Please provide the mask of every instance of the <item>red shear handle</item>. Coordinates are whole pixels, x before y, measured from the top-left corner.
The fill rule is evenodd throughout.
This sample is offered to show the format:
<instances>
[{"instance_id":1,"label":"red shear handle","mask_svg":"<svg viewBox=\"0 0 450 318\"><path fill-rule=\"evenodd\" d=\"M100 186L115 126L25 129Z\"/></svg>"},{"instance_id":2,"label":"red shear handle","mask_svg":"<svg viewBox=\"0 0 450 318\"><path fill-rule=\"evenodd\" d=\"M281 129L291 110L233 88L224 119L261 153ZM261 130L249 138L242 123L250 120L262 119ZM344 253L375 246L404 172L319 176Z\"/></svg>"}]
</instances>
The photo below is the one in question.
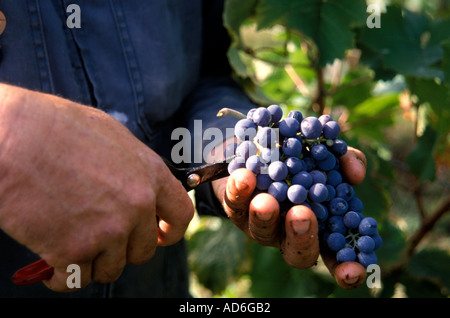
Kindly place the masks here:
<instances>
[{"instance_id":1,"label":"red shear handle","mask_svg":"<svg viewBox=\"0 0 450 318\"><path fill-rule=\"evenodd\" d=\"M47 264L44 259L42 259L20 269L12 275L12 280L14 284L19 285L28 285L32 284L48 279L52 276L54 272L54 268Z\"/></svg>"}]
</instances>

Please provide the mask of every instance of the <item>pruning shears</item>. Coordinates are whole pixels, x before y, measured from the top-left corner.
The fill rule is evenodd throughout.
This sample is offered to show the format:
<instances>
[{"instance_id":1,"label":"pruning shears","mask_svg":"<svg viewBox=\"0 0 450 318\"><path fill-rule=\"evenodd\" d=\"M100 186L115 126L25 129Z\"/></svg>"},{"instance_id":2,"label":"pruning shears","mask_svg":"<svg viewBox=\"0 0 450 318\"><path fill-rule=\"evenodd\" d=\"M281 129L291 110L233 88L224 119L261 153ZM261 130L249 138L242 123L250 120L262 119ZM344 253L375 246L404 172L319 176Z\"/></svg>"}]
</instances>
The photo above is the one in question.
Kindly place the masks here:
<instances>
[{"instance_id":1,"label":"pruning shears","mask_svg":"<svg viewBox=\"0 0 450 318\"><path fill-rule=\"evenodd\" d=\"M227 167L232 157L217 162L205 164L194 168L177 168L173 163L166 159L162 158L173 174L182 184L186 191L189 191L204 183L219 179L229 175ZM40 282L41 281L49 279L54 273L54 268L46 263L44 259L41 259L22 268L15 272L11 278L14 284L19 285L28 285Z\"/></svg>"}]
</instances>

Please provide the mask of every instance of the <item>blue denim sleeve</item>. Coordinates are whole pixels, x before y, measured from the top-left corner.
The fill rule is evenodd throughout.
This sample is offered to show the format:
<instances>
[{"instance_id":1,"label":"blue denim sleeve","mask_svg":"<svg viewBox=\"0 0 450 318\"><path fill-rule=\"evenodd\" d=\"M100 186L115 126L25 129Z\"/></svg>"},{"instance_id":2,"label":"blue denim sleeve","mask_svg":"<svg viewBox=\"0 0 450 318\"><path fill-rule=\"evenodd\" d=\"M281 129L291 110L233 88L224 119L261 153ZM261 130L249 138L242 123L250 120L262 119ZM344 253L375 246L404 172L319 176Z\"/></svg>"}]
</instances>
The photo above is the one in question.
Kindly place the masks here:
<instances>
[{"instance_id":1,"label":"blue denim sleeve","mask_svg":"<svg viewBox=\"0 0 450 318\"><path fill-rule=\"evenodd\" d=\"M187 102L189 106L190 111L187 117L189 121L187 126L191 133L192 139L198 139L197 143L193 140L191 145L200 144L203 146L199 149L194 149L194 152L203 152L210 143L218 144L228 138L233 137L234 127L238 119L232 116L218 117L216 116L219 110L224 107L232 108L246 114L250 108L255 107L242 90L230 77L207 77L202 79L198 88L190 97ZM210 182L201 185L195 189L196 208L200 215L214 215L226 217L222 205L215 196ZM221 134L222 140L208 140L205 132L210 128L220 130ZM202 126L200 130L198 126L200 122ZM202 136L197 135L201 130ZM203 143L198 143L200 138ZM194 165L199 163L193 162Z\"/></svg>"},{"instance_id":2,"label":"blue denim sleeve","mask_svg":"<svg viewBox=\"0 0 450 318\"><path fill-rule=\"evenodd\" d=\"M212 143L217 144L228 138L233 136L234 126L238 119L231 116L217 117L217 113L221 108L228 107L239 111L245 114L255 106L242 89L232 78L232 72L226 54L230 43L228 34L222 23L222 17L224 1L203 1L203 42L202 65L202 75L195 90L186 99L182 108L187 110L184 125L191 132L194 158L201 158L204 162L203 149ZM196 207L199 214L204 215L214 215L226 217L222 205L215 196L211 184L207 183L195 188ZM216 132L220 131L221 140L208 140L207 129L215 129ZM201 163L194 160L193 165L197 165ZM197 126L201 123L201 129ZM201 145L199 148L194 145Z\"/></svg>"}]
</instances>

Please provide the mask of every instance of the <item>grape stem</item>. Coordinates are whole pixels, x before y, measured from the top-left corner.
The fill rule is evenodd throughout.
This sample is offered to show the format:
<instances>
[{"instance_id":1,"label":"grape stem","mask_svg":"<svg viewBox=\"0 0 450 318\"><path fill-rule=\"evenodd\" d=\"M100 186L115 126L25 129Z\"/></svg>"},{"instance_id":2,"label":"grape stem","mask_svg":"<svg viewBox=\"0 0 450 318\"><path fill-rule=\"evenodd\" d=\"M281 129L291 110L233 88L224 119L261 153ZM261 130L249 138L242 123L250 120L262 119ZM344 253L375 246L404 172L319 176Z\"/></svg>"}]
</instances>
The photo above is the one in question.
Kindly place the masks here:
<instances>
[{"instance_id":1,"label":"grape stem","mask_svg":"<svg viewBox=\"0 0 450 318\"><path fill-rule=\"evenodd\" d=\"M217 114L216 116L219 117L230 116L230 115L235 117L239 119L244 119L248 117L244 114L240 112L233 109L227 108L222 108Z\"/></svg>"},{"instance_id":2,"label":"grape stem","mask_svg":"<svg viewBox=\"0 0 450 318\"><path fill-rule=\"evenodd\" d=\"M350 239L350 242L346 244L346 247L350 247L354 249L356 246L356 242L359 238L360 237L359 233L353 233L349 231L349 233L345 238L346 240Z\"/></svg>"}]
</instances>

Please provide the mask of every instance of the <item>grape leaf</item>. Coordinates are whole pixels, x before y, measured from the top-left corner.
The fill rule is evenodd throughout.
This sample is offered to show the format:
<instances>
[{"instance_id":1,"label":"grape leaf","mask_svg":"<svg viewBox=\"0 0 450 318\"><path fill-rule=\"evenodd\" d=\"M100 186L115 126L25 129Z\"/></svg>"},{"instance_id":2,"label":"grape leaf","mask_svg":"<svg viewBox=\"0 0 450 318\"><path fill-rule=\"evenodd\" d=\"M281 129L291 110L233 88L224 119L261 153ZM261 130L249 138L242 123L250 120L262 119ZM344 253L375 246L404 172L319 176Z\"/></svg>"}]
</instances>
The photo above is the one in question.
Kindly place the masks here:
<instances>
[{"instance_id":1,"label":"grape leaf","mask_svg":"<svg viewBox=\"0 0 450 318\"><path fill-rule=\"evenodd\" d=\"M408 265L408 269L411 274L417 277L430 279L438 283L443 286L448 290L450 290L450 269L448 265L450 262L450 255L448 251L446 251L434 248L433 249L425 249L413 255Z\"/></svg>"},{"instance_id":2,"label":"grape leaf","mask_svg":"<svg viewBox=\"0 0 450 318\"><path fill-rule=\"evenodd\" d=\"M436 174L436 168L434 159L434 155L437 142L438 136L437 132L429 126L427 126L423 135L419 138L416 146L412 152L407 156L406 161L409 166L411 173L419 177L420 180L427 180L434 181Z\"/></svg>"},{"instance_id":3,"label":"grape leaf","mask_svg":"<svg viewBox=\"0 0 450 318\"><path fill-rule=\"evenodd\" d=\"M438 21L430 21L429 17L423 13L414 13L396 6L389 6L386 13L381 16L381 28L361 28L357 37L357 45L362 51L361 61L373 67L374 56L378 56L378 70L393 71L406 75L422 78L440 78L441 80L445 77L442 70L434 65L442 59L443 51L440 46L440 42L450 35L447 31L440 29L448 24L448 20Z\"/></svg>"},{"instance_id":4,"label":"grape leaf","mask_svg":"<svg viewBox=\"0 0 450 318\"><path fill-rule=\"evenodd\" d=\"M449 39L442 42L442 47L444 51L443 55L442 64L443 69L445 76L445 81L448 83L450 83L450 39Z\"/></svg>"},{"instance_id":5,"label":"grape leaf","mask_svg":"<svg viewBox=\"0 0 450 318\"><path fill-rule=\"evenodd\" d=\"M450 120L450 87L441 83L435 82L437 81L427 79L407 78L407 83L411 93L418 97L420 105L428 102L435 115L429 119L434 129L436 129L439 134L444 134L448 133L448 123Z\"/></svg>"},{"instance_id":6,"label":"grape leaf","mask_svg":"<svg viewBox=\"0 0 450 318\"><path fill-rule=\"evenodd\" d=\"M224 25L232 35L234 41L239 41L240 29L241 26L253 13L258 0L248 0L244 1L238 0L227 0L225 3L223 17Z\"/></svg>"},{"instance_id":7,"label":"grape leaf","mask_svg":"<svg viewBox=\"0 0 450 318\"><path fill-rule=\"evenodd\" d=\"M208 229L196 232L189 240L189 248L190 252L189 259L190 268L196 275L200 283L215 293L221 293L232 280L240 275L239 270L247 258L247 254L245 248L246 237L244 233L239 230L230 222L222 222L220 228L216 230Z\"/></svg>"},{"instance_id":8,"label":"grape leaf","mask_svg":"<svg viewBox=\"0 0 450 318\"><path fill-rule=\"evenodd\" d=\"M328 63L332 63L336 59L342 58L347 50L354 47L354 35L353 27L364 24L366 17L366 5L365 1L357 0L331 0L327 1L315 0L261 0L256 8L256 19L259 29L268 28L276 24L284 24L287 28L296 30L312 39L318 50L318 66L324 66Z\"/></svg>"},{"instance_id":9,"label":"grape leaf","mask_svg":"<svg viewBox=\"0 0 450 318\"><path fill-rule=\"evenodd\" d=\"M258 298L265 297L273 298L284 297L326 297L332 292L336 285L331 276L327 273L323 274L311 269L304 269L300 270L290 266L285 262L279 250L275 248L261 246L255 243L251 245L252 251L252 258L253 262L249 275L252 281L252 284L250 289L253 296Z\"/></svg>"},{"instance_id":10,"label":"grape leaf","mask_svg":"<svg viewBox=\"0 0 450 318\"><path fill-rule=\"evenodd\" d=\"M248 71L247 66L241 55L242 51L242 46L240 34L240 27L253 13L256 4L258 0L250 0L246 1L234 0L229 0L225 2L223 17L223 22L229 33L231 38L231 44L227 54L230 64L238 76L244 78L248 76Z\"/></svg>"},{"instance_id":11,"label":"grape leaf","mask_svg":"<svg viewBox=\"0 0 450 318\"><path fill-rule=\"evenodd\" d=\"M398 94L394 93L388 93L380 95L373 96L365 100L361 103L353 107L352 112L350 113L347 121L351 124L352 128L349 133L356 136L364 136L372 138L374 140L384 140L385 138L382 129L394 123L394 116L398 109L399 100L398 99Z\"/></svg>"}]
</instances>

